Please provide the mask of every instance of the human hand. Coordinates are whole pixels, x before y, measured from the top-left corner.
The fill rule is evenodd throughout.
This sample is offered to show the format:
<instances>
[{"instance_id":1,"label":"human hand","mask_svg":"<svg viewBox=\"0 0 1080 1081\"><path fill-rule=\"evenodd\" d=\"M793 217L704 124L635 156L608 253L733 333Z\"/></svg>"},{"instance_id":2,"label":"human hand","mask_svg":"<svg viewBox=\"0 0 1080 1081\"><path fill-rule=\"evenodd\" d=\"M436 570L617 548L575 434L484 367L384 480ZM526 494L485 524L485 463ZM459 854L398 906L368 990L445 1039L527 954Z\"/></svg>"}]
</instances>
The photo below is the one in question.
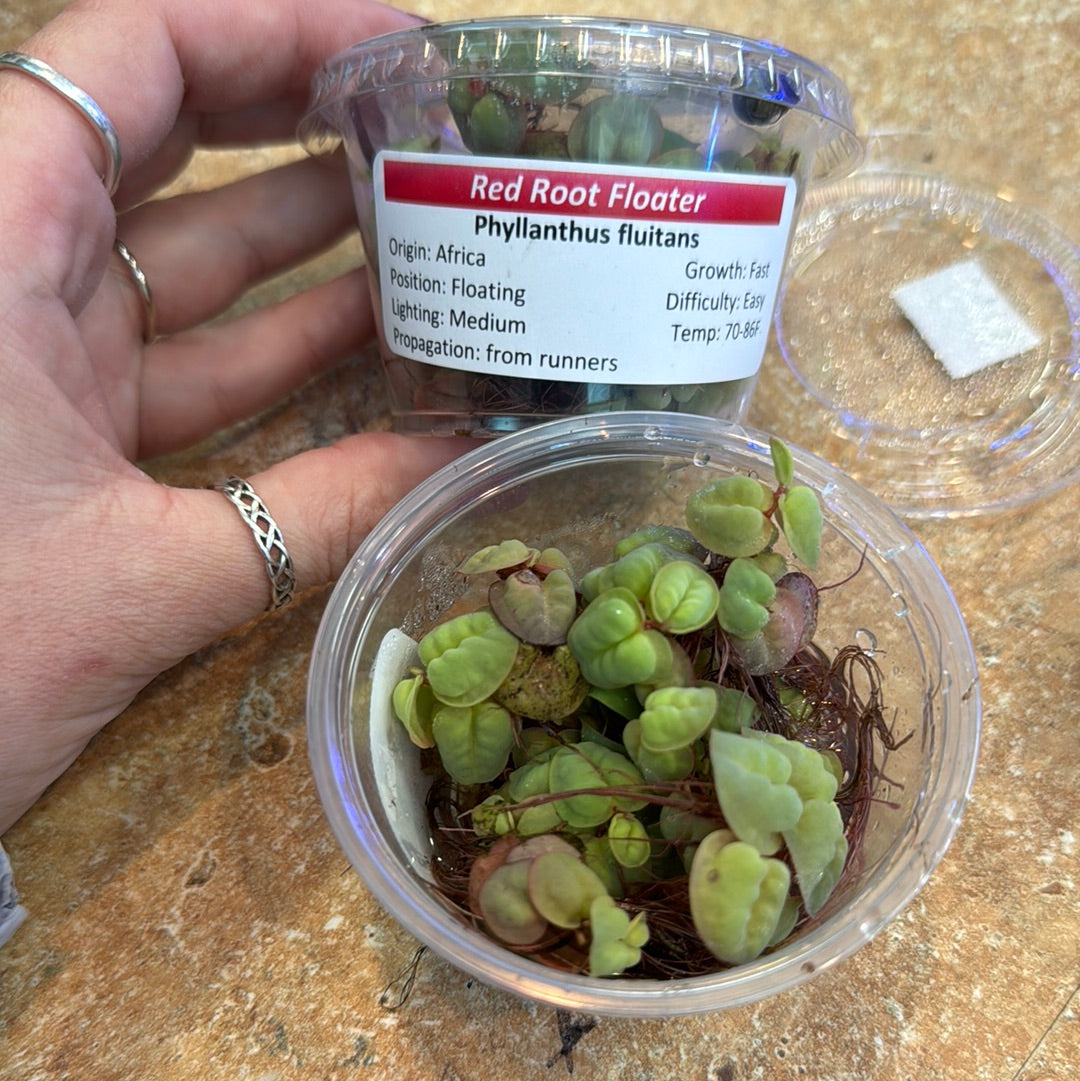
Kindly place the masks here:
<instances>
[{"instance_id":1,"label":"human hand","mask_svg":"<svg viewBox=\"0 0 1080 1081\"><path fill-rule=\"evenodd\" d=\"M370 0L174 0L79 0L19 49L58 70L95 100L117 129L125 163L114 206L101 182L106 157L92 127L58 94L21 72L0 68L0 378L0 499L5 510L0 539L0 630L4 643L4 693L0 703L0 834L70 765L89 739L161 671L266 607L270 588L262 558L238 510L219 491L169 489L153 481L133 462L191 444L222 426L257 411L369 339L373 324L362 270L223 325L203 325L255 281L327 246L355 221L344 170L305 160L216 191L155 202L144 201L182 166L196 144L241 144L291 138L307 99L310 74L321 61L355 41L416 21ZM249 478L282 530L300 590L335 578L361 537L399 496L462 449L458 441L416 440L373 432L299 455ZM154 294L159 339L144 345L144 304L113 246L117 233L137 258Z\"/></svg>"}]
</instances>

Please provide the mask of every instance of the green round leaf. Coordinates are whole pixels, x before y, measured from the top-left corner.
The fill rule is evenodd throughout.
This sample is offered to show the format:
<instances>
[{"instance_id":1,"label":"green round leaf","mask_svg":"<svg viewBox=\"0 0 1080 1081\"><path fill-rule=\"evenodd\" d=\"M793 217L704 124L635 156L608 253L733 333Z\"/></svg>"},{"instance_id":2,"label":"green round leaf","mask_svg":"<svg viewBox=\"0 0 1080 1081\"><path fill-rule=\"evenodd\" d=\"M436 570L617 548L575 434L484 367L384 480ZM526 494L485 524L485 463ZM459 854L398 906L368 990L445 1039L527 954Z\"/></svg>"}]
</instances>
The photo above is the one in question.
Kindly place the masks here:
<instances>
[{"instance_id":1,"label":"green round leaf","mask_svg":"<svg viewBox=\"0 0 1080 1081\"><path fill-rule=\"evenodd\" d=\"M549 789L553 794L581 792L578 796L571 795L552 802L560 817L570 826L576 828L588 828L600 825L607 821L614 812L615 806L612 796L602 791L607 785L602 773L590 759L573 748L564 748L557 752L552 761L549 776Z\"/></svg>"},{"instance_id":2,"label":"green round leaf","mask_svg":"<svg viewBox=\"0 0 1080 1081\"><path fill-rule=\"evenodd\" d=\"M555 646L565 642L567 632L576 614L577 596L573 581L565 570L555 569L542 578L531 569L525 568L492 583L488 595L490 607L503 626L522 641L539 646Z\"/></svg>"},{"instance_id":3,"label":"green round leaf","mask_svg":"<svg viewBox=\"0 0 1080 1081\"><path fill-rule=\"evenodd\" d=\"M830 800L808 799L799 820L793 828L782 833L795 869L797 882L807 913L812 916L818 912L831 894L843 871L848 851L848 845L840 812L836 804Z\"/></svg>"},{"instance_id":4,"label":"green round leaf","mask_svg":"<svg viewBox=\"0 0 1080 1081\"><path fill-rule=\"evenodd\" d=\"M693 747L685 746L668 752L653 752L646 749L642 744L640 719L635 719L624 725L623 736L624 745L628 754L641 773L644 779L650 783L678 781L690 776L694 769L697 761Z\"/></svg>"},{"instance_id":5,"label":"green round leaf","mask_svg":"<svg viewBox=\"0 0 1080 1081\"><path fill-rule=\"evenodd\" d=\"M533 837L510 848L505 857L505 862L532 861L550 852L560 852L574 857L578 857L578 850L564 838L552 834L543 836Z\"/></svg>"},{"instance_id":6,"label":"green round leaf","mask_svg":"<svg viewBox=\"0 0 1080 1081\"><path fill-rule=\"evenodd\" d=\"M837 779L829 763L821 752L798 741L787 738L778 733L750 729L743 733L746 737L763 741L782 753L789 761L791 770L786 782L797 791L803 801L814 799L829 801L834 798L838 788Z\"/></svg>"},{"instance_id":7,"label":"green round leaf","mask_svg":"<svg viewBox=\"0 0 1080 1081\"><path fill-rule=\"evenodd\" d=\"M768 547L775 535L775 528L762 512L771 506L772 492L764 484L750 477L736 475L719 478L693 493L686 503L686 522L693 536L709 550L729 557L752 556Z\"/></svg>"},{"instance_id":8,"label":"green round leaf","mask_svg":"<svg viewBox=\"0 0 1080 1081\"><path fill-rule=\"evenodd\" d=\"M436 703L430 687L423 675L419 674L414 677L403 679L396 685L392 694L392 704L395 714L405 727L413 744L421 748L431 748L434 744L431 728L432 716Z\"/></svg>"},{"instance_id":9,"label":"green round leaf","mask_svg":"<svg viewBox=\"0 0 1080 1081\"><path fill-rule=\"evenodd\" d=\"M479 890L478 901L480 913L492 935L506 944L522 946L538 942L548 933L549 925L536 911L528 897L529 861L505 863L492 872Z\"/></svg>"},{"instance_id":10,"label":"green round leaf","mask_svg":"<svg viewBox=\"0 0 1080 1081\"><path fill-rule=\"evenodd\" d=\"M462 78L450 80L447 93L447 103L459 125L463 128L467 128L468 116L476 102L483 96L483 92L474 80Z\"/></svg>"},{"instance_id":11,"label":"green round leaf","mask_svg":"<svg viewBox=\"0 0 1080 1081\"><path fill-rule=\"evenodd\" d=\"M789 894L783 905L777 925L767 946L774 946L780 944L792 931L797 923L800 911L800 903L798 897Z\"/></svg>"},{"instance_id":12,"label":"green round leaf","mask_svg":"<svg viewBox=\"0 0 1080 1081\"><path fill-rule=\"evenodd\" d=\"M664 129L659 115L649 102L635 93L608 95L594 99L582 108L569 130L567 140L570 156L576 160L603 163L643 164L658 153L662 146Z\"/></svg>"},{"instance_id":13,"label":"green round leaf","mask_svg":"<svg viewBox=\"0 0 1080 1081\"><path fill-rule=\"evenodd\" d=\"M639 701L643 702L651 691L661 687L676 686L689 686L696 682L692 661L686 651L671 638L658 629L651 628L643 633L652 642L657 660L656 670L649 680L635 684L634 689Z\"/></svg>"},{"instance_id":14,"label":"green round leaf","mask_svg":"<svg viewBox=\"0 0 1080 1081\"><path fill-rule=\"evenodd\" d=\"M812 713L812 704L797 687L780 682L777 689L780 703L786 712L792 724L798 725L808 720Z\"/></svg>"},{"instance_id":15,"label":"green round leaf","mask_svg":"<svg viewBox=\"0 0 1080 1081\"><path fill-rule=\"evenodd\" d=\"M700 171L704 166L702 154L697 148L685 147L666 151L654 159L653 164L657 167Z\"/></svg>"},{"instance_id":16,"label":"green round leaf","mask_svg":"<svg viewBox=\"0 0 1080 1081\"><path fill-rule=\"evenodd\" d=\"M592 901L608 894L601 879L576 854L554 851L545 854L532 861L528 879L528 894L533 907L552 925L566 929L577 928L588 917Z\"/></svg>"},{"instance_id":17,"label":"green round leaf","mask_svg":"<svg viewBox=\"0 0 1080 1081\"><path fill-rule=\"evenodd\" d=\"M843 871L848 849L842 817L834 799L839 784L834 768L834 757L778 734L751 730L744 733L746 737L766 743L788 758L791 770L786 783L797 792L803 803L803 810L795 824L781 831L796 870L796 879L807 912L813 916L826 901Z\"/></svg>"},{"instance_id":18,"label":"green round leaf","mask_svg":"<svg viewBox=\"0 0 1080 1081\"><path fill-rule=\"evenodd\" d=\"M816 568L820 557L820 548L823 525L822 511L816 494L807 486L794 486L781 495L778 504L778 516L784 535L796 557L812 568Z\"/></svg>"},{"instance_id":19,"label":"green round leaf","mask_svg":"<svg viewBox=\"0 0 1080 1081\"><path fill-rule=\"evenodd\" d=\"M837 782L838 787L844 781L845 771L843 764L838 754L833 749L825 749L820 751L825 766L833 775Z\"/></svg>"},{"instance_id":20,"label":"green round leaf","mask_svg":"<svg viewBox=\"0 0 1080 1081\"><path fill-rule=\"evenodd\" d=\"M525 765L546 751L551 751L563 743L568 741L557 737L545 728L531 726L522 728L519 732L512 753L514 765L520 767Z\"/></svg>"},{"instance_id":21,"label":"green round leaf","mask_svg":"<svg viewBox=\"0 0 1080 1081\"><path fill-rule=\"evenodd\" d=\"M513 153L520 145L525 134L527 118L524 108L507 100L502 94L492 90L476 101L468 115L467 141L471 149L478 153Z\"/></svg>"},{"instance_id":22,"label":"green round leaf","mask_svg":"<svg viewBox=\"0 0 1080 1081\"><path fill-rule=\"evenodd\" d=\"M549 777L549 791L553 794L568 794L554 802L560 816L572 828L589 828L603 824L618 810L636 811L646 802L627 795L604 791L611 788L636 788L643 785L644 779L629 759L598 744L584 742L555 751L551 759Z\"/></svg>"},{"instance_id":23,"label":"green round leaf","mask_svg":"<svg viewBox=\"0 0 1080 1081\"><path fill-rule=\"evenodd\" d=\"M606 834L610 848L618 863L624 867L638 867L647 863L651 855L651 842L645 825L634 815L624 812L617 812L609 821Z\"/></svg>"},{"instance_id":24,"label":"green round leaf","mask_svg":"<svg viewBox=\"0 0 1080 1081\"><path fill-rule=\"evenodd\" d=\"M782 441L773 437L770 441L770 450L774 471L778 485L785 487L789 486L793 483L794 469L793 459L789 448Z\"/></svg>"},{"instance_id":25,"label":"green round leaf","mask_svg":"<svg viewBox=\"0 0 1080 1081\"><path fill-rule=\"evenodd\" d=\"M489 697L499 686L510 672L518 649L518 640L502 626L491 612L482 610L457 616L433 629L419 641L418 650L434 695L443 703L456 706L471 706Z\"/></svg>"},{"instance_id":26,"label":"green round leaf","mask_svg":"<svg viewBox=\"0 0 1080 1081\"><path fill-rule=\"evenodd\" d=\"M596 722L592 717L586 716L579 718L581 726L579 730L579 739L575 742L590 742L599 744L614 752L621 754L625 754L625 749L620 739L614 738L606 733Z\"/></svg>"},{"instance_id":27,"label":"green round leaf","mask_svg":"<svg viewBox=\"0 0 1080 1081\"><path fill-rule=\"evenodd\" d=\"M651 524L621 538L614 546L614 555L618 558L645 544L658 543L669 549L689 555L695 559L702 561L707 557L707 551L693 536L688 530L666 525Z\"/></svg>"},{"instance_id":28,"label":"green round leaf","mask_svg":"<svg viewBox=\"0 0 1080 1081\"><path fill-rule=\"evenodd\" d=\"M591 687L589 697L600 703L608 709L627 720L635 719L639 714L641 709L641 703L632 689L628 687L610 688L603 688Z\"/></svg>"},{"instance_id":29,"label":"green round leaf","mask_svg":"<svg viewBox=\"0 0 1080 1081\"><path fill-rule=\"evenodd\" d=\"M506 795L497 791L473 808L469 819L475 833L480 837L501 836L514 832L515 820L512 812L508 809Z\"/></svg>"},{"instance_id":30,"label":"green round leaf","mask_svg":"<svg viewBox=\"0 0 1080 1081\"><path fill-rule=\"evenodd\" d=\"M628 589L617 587L604 591L591 602L571 626L567 640L586 680L596 687L611 689L650 681L663 661L670 659L670 650L664 651L666 639L658 643L654 636L644 630L644 615L637 597Z\"/></svg>"},{"instance_id":31,"label":"green round leaf","mask_svg":"<svg viewBox=\"0 0 1080 1081\"><path fill-rule=\"evenodd\" d=\"M767 574L774 583L776 582L788 572L788 563L782 554L771 550L763 552L751 557L756 566Z\"/></svg>"},{"instance_id":32,"label":"green round leaf","mask_svg":"<svg viewBox=\"0 0 1080 1081\"><path fill-rule=\"evenodd\" d=\"M524 838L533 838L543 835L548 835L562 828L564 824L553 801L518 809L515 814L515 822L514 831L517 836Z\"/></svg>"},{"instance_id":33,"label":"green round leaf","mask_svg":"<svg viewBox=\"0 0 1080 1081\"><path fill-rule=\"evenodd\" d=\"M539 573L546 575L555 570L562 570L573 579L573 569L567 556L559 549L552 547L547 547L540 551L536 556L533 568Z\"/></svg>"},{"instance_id":34,"label":"green round leaf","mask_svg":"<svg viewBox=\"0 0 1080 1081\"><path fill-rule=\"evenodd\" d=\"M647 601L647 608L653 619L669 634L686 634L706 626L716 614L719 601L719 589L713 577L699 564L686 561L665 564L656 573L650 586Z\"/></svg>"},{"instance_id":35,"label":"green round leaf","mask_svg":"<svg viewBox=\"0 0 1080 1081\"><path fill-rule=\"evenodd\" d=\"M646 598L657 572L666 565L672 562L696 561L684 552L659 542L650 542L633 547L612 563L589 572L582 581L582 594L588 602L604 591L618 587L628 589L639 601Z\"/></svg>"},{"instance_id":36,"label":"green round leaf","mask_svg":"<svg viewBox=\"0 0 1080 1081\"><path fill-rule=\"evenodd\" d=\"M760 709L757 704L748 694L730 687L717 687L717 710L712 722L713 726L725 731L738 733L752 726L760 716Z\"/></svg>"},{"instance_id":37,"label":"green round leaf","mask_svg":"<svg viewBox=\"0 0 1080 1081\"><path fill-rule=\"evenodd\" d=\"M768 617L762 629L752 637L738 638L732 642L738 661L749 675L759 675L778 671L811 641L817 623L818 605L818 591L810 578L800 572L790 572L776 583L774 596L768 605Z\"/></svg>"},{"instance_id":38,"label":"green round leaf","mask_svg":"<svg viewBox=\"0 0 1080 1081\"><path fill-rule=\"evenodd\" d=\"M598 897L593 902L589 913L590 932L589 975L594 977L617 976L640 961L642 947L647 943L649 935L643 912L638 914L633 919L609 897Z\"/></svg>"},{"instance_id":39,"label":"green round leaf","mask_svg":"<svg viewBox=\"0 0 1080 1081\"><path fill-rule=\"evenodd\" d=\"M803 803L797 791L787 782L791 774L790 760L779 750L764 741L715 729L710 732L710 755L718 801L727 824L739 840L748 842L765 855L771 855L781 848L782 831L793 828L802 813Z\"/></svg>"},{"instance_id":40,"label":"green round leaf","mask_svg":"<svg viewBox=\"0 0 1080 1081\"><path fill-rule=\"evenodd\" d=\"M538 42L535 35L526 34L524 39L512 40L505 46L500 41L497 65L494 72L489 72L485 57L480 62L491 83L513 100L538 106L564 103L582 93L589 86L588 65L580 56L577 49L559 36L548 42ZM515 32L510 30L501 32L509 36Z\"/></svg>"},{"instance_id":41,"label":"green round leaf","mask_svg":"<svg viewBox=\"0 0 1080 1081\"><path fill-rule=\"evenodd\" d=\"M723 830L704 838L695 853L689 876L690 909L695 928L707 948L719 959L729 964L743 964L757 957L772 940L784 910L790 887L790 872L782 861L765 857L752 845L739 841L728 841Z\"/></svg>"},{"instance_id":42,"label":"green round leaf","mask_svg":"<svg viewBox=\"0 0 1080 1081\"><path fill-rule=\"evenodd\" d=\"M717 618L724 631L741 638L751 638L765 627L769 619L768 605L772 602L776 594L776 588L769 576L748 558L736 558L729 564L719 591Z\"/></svg>"},{"instance_id":43,"label":"green round leaf","mask_svg":"<svg viewBox=\"0 0 1080 1081\"><path fill-rule=\"evenodd\" d=\"M506 789L509 800L513 803L521 803L536 797L547 794L551 791L549 777L551 760L561 747L558 743L528 762L512 771L507 779Z\"/></svg>"},{"instance_id":44,"label":"green round leaf","mask_svg":"<svg viewBox=\"0 0 1080 1081\"><path fill-rule=\"evenodd\" d=\"M659 826L661 834L667 841L699 843L707 836L717 831L717 823L715 818L698 814L692 811L672 805L666 805L661 808L659 819ZM727 840L732 841L737 838L728 830L720 830L727 836Z\"/></svg>"},{"instance_id":45,"label":"green round leaf","mask_svg":"<svg viewBox=\"0 0 1080 1081\"><path fill-rule=\"evenodd\" d=\"M536 552L519 540L513 539L484 547L463 561L457 568L458 573L469 576L487 572L497 572L531 564Z\"/></svg>"},{"instance_id":46,"label":"green round leaf","mask_svg":"<svg viewBox=\"0 0 1080 1081\"><path fill-rule=\"evenodd\" d=\"M605 836L589 836L583 840L583 862L594 871L604 884L606 892L613 897L622 897L625 891L624 879L626 870L616 861Z\"/></svg>"},{"instance_id":47,"label":"green round leaf","mask_svg":"<svg viewBox=\"0 0 1080 1081\"><path fill-rule=\"evenodd\" d=\"M481 784L494 780L505 768L514 740L514 726L509 712L494 703L484 702L468 707L442 706L435 712L432 725L432 733L443 766L453 779L463 785Z\"/></svg>"},{"instance_id":48,"label":"green round leaf","mask_svg":"<svg viewBox=\"0 0 1080 1081\"><path fill-rule=\"evenodd\" d=\"M717 710L717 691L714 685L705 684L693 687L665 687L652 691L645 700L644 709L638 719L642 748L654 753L664 753L688 747L709 729Z\"/></svg>"},{"instance_id":49,"label":"green round leaf","mask_svg":"<svg viewBox=\"0 0 1080 1081\"><path fill-rule=\"evenodd\" d=\"M633 389L635 408L658 411L667 410L672 400L670 388L660 385L653 386L647 385L637 385Z\"/></svg>"}]
</instances>

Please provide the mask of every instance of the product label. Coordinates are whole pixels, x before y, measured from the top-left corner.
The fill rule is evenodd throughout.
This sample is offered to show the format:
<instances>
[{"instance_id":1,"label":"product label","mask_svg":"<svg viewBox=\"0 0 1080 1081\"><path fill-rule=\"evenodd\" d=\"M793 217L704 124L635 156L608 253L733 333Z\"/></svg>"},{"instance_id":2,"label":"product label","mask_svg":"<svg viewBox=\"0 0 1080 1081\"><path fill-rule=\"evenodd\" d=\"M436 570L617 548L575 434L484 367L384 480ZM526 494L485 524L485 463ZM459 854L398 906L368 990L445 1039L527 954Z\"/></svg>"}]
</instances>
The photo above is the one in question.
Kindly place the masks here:
<instances>
[{"instance_id":1,"label":"product label","mask_svg":"<svg viewBox=\"0 0 1080 1081\"><path fill-rule=\"evenodd\" d=\"M388 347L399 356L478 373L581 382L665 385L727 381L755 374L761 364L794 214L795 182L784 178L491 158L384 152L375 161L374 188L383 327Z\"/></svg>"}]
</instances>

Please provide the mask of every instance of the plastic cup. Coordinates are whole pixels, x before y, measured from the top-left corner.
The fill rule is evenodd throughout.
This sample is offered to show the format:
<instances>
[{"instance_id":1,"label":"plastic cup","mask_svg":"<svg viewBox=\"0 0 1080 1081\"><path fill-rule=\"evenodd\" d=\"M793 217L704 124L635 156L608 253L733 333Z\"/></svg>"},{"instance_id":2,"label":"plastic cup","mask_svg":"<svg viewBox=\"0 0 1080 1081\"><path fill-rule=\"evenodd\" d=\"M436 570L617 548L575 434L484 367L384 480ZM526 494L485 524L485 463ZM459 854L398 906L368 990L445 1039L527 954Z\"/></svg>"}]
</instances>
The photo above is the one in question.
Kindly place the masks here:
<instances>
[{"instance_id":1,"label":"plastic cup","mask_svg":"<svg viewBox=\"0 0 1080 1081\"><path fill-rule=\"evenodd\" d=\"M766 438L729 422L684 415L627 412L600 417L562 419L479 446L416 488L376 527L356 552L330 598L314 647L308 695L309 750L320 798L343 851L372 893L408 931L472 977L538 1002L591 1013L654 1017L709 1011L746 1004L800 984L858 950L911 901L941 859L959 823L973 776L979 738L980 702L975 662L963 620L941 575L918 540L884 504L832 466L793 447L795 477L820 492L826 521L817 581L843 584L823 593L815 641L829 654L853 642L876 661L881 671L881 704L896 736L910 736L879 761L863 842L823 911L792 938L747 964L685 979L592 978L556 970L502 947L450 907L433 884L425 797L430 778L388 702L397 674L375 660L385 640L401 631L415 638L446 617L467 588L453 569L480 546L515 537L537 547L558 545L580 569L610 560L612 540L652 521L681 526L685 496L716 476L738 472L774 481Z\"/></svg>"},{"instance_id":2,"label":"plastic cup","mask_svg":"<svg viewBox=\"0 0 1080 1081\"><path fill-rule=\"evenodd\" d=\"M793 224L808 181L849 172L860 158L847 92L832 72L776 46L703 29L609 20L550 16L426 25L369 40L335 56L318 72L301 136L312 150L344 141L367 260L393 413L400 431L495 435L561 416L629 409L661 409L738 419L744 416L761 362Z\"/></svg>"}]
</instances>

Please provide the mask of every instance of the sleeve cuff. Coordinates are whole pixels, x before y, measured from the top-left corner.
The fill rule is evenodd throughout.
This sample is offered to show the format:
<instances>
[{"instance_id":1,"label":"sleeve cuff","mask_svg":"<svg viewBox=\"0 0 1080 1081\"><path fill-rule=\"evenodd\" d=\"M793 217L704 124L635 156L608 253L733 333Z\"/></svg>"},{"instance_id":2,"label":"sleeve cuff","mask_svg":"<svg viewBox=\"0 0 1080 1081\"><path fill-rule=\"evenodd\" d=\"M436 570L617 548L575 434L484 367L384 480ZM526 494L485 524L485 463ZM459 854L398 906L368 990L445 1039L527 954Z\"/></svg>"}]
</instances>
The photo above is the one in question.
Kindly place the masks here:
<instances>
[{"instance_id":1,"label":"sleeve cuff","mask_svg":"<svg viewBox=\"0 0 1080 1081\"><path fill-rule=\"evenodd\" d=\"M27 915L26 909L18 903L19 897L14 885L13 875L8 858L1 844L0 847L0 948L10 939Z\"/></svg>"}]
</instances>

